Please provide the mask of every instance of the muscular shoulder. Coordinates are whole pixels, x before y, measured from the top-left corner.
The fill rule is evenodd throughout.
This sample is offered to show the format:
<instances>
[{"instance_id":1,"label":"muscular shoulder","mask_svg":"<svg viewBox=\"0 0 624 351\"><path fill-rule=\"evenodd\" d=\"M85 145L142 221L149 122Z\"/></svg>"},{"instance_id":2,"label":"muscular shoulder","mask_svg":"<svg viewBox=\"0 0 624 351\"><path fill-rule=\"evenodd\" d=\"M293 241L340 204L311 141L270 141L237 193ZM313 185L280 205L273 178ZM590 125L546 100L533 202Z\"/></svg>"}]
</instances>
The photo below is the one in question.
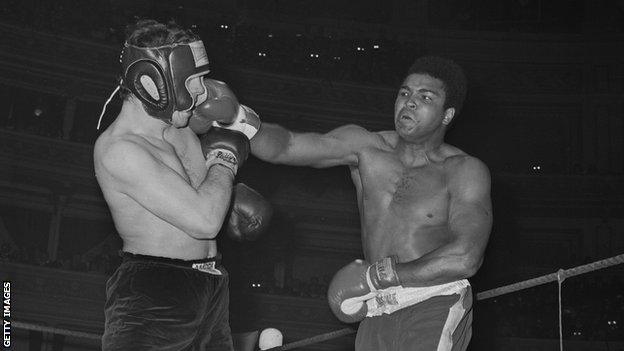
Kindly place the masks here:
<instances>
[{"instance_id":1,"label":"muscular shoulder","mask_svg":"<svg viewBox=\"0 0 624 351\"><path fill-rule=\"evenodd\" d=\"M459 175L460 174L466 172L488 173L489 176L489 171L486 165L482 161L475 157L464 153L462 154L458 154L447 158L445 162L448 169L453 172Z\"/></svg>"},{"instance_id":2,"label":"muscular shoulder","mask_svg":"<svg viewBox=\"0 0 624 351\"><path fill-rule=\"evenodd\" d=\"M338 128L333 131L346 140L350 140L359 147L360 151L366 148L373 148L386 149L395 147L398 141L398 134L394 131L382 131L372 132L358 125L345 125L345 126Z\"/></svg>"},{"instance_id":3,"label":"muscular shoulder","mask_svg":"<svg viewBox=\"0 0 624 351\"><path fill-rule=\"evenodd\" d=\"M348 124L337 128L333 130L326 134L327 136L339 139L346 141L354 142L359 144L364 143L371 143L376 141L380 137L375 133L371 132L364 128L360 126L352 124Z\"/></svg>"},{"instance_id":4,"label":"muscular shoulder","mask_svg":"<svg viewBox=\"0 0 624 351\"><path fill-rule=\"evenodd\" d=\"M449 157L445 161L445 167L450 190L453 191L465 192L469 190L480 192L489 192L491 179L489 169L482 161L477 158L462 152Z\"/></svg>"},{"instance_id":5,"label":"muscular shoulder","mask_svg":"<svg viewBox=\"0 0 624 351\"><path fill-rule=\"evenodd\" d=\"M326 135L331 138L335 138L341 141L343 145L345 145L356 154L372 149L386 149L391 147L391 143L388 141L389 137L386 132L372 132L358 125L346 125L335 129Z\"/></svg>"}]
</instances>

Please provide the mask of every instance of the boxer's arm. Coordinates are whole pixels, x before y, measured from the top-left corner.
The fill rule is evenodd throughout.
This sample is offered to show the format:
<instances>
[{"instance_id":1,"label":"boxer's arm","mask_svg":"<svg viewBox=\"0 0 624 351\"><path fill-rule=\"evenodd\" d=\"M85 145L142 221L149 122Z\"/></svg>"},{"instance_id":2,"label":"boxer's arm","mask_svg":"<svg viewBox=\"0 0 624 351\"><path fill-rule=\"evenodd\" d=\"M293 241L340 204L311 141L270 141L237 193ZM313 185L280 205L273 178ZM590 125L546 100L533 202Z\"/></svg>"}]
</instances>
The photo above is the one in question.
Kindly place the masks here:
<instances>
[{"instance_id":1,"label":"boxer's arm","mask_svg":"<svg viewBox=\"0 0 624 351\"><path fill-rule=\"evenodd\" d=\"M481 265L492 225L492 209L490 197L490 175L486 166L476 158L466 156L459 164L449 181L450 202L448 231L451 239L448 243L436 249L413 261L397 264L396 268L399 279L403 286L430 286L470 277L475 274Z\"/></svg>"},{"instance_id":2,"label":"boxer's arm","mask_svg":"<svg viewBox=\"0 0 624 351\"><path fill-rule=\"evenodd\" d=\"M217 165L210 168L206 176L195 190L182 176L155 157L144 147L132 141L124 140L116 143L111 146L101 160L101 166L98 177L104 176L110 179L109 183L118 191L128 196L156 216L197 239L212 239L216 237L224 220L231 196L233 177L232 172L225 167Z\"/></svg>"},{"instance_id":3,"label":"boxer's arm","mask_svg":"<svg viewBox=\"0 0 624 351\"><path fill-rule=\"evenodd\" d=\"M251 142L252 153L257 157L267 162L300 166L310 166L318 168L330 167L340 165L357 165L358 160L357 155L359 151L380 141L382 136L355 125L346 125L335 129L325 134L315 133L299 133L290 131L276 124L263 123L259 131Z\"/></svg>"}]
</instances>

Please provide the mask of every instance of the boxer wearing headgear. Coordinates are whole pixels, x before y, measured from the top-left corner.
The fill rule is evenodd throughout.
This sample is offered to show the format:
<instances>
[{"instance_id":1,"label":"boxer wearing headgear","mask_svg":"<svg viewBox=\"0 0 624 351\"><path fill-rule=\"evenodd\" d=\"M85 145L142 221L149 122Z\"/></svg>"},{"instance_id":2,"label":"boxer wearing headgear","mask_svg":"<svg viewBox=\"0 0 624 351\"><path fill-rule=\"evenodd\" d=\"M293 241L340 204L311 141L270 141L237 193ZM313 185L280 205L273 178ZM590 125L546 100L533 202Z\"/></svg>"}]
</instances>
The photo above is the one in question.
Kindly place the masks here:
<instances>
[{"instance_id":1,"label":"boxer wearing headgear","mask_svg":"<svg viewBox=\"0 0 624 351\"><path fill-rule=\"evenodd\" d=\"M159 118L170 123L174 111L190 112L193 108L206 100L207 96L207 90L202 77L210 72L209 62L203 42L198 39L192 41L145 47L130 43L126 41L120 56L120 62L122 67L119 87L113 93L104 106L98 122L98 129L106 108L112 97L121 87L126 93L132 93L142 104L148 114L154 117ZM203 92L198 95L196 91Z\"/></svg>"},{"instance_id":2,"label":"boxer wearing headgear","mask_svg":"<svg viewBox=\"0 0 624 351\"><path fill-rule=\"evenodd\" d=\"M122 263L106 284L105 327L102 343L102 350L233 350L228 317L228 273L221 265L215 239L225 221L237 239L254 239L264 230L271 212L262 206L270 206L259 194L240 184L233 186L234 178L250 152L249 141L254 135L248 122L259 125L259 118L240 105L223 108L223 96L232 92L219 91L220 84L205 77L208 72L207 58L198 37L174 24L165 25L151 20L138 21L128 36L121 59L122 65L123 104L119 115L99 137L94 146L94 164L97 179L111 212L117 230L123 240ZM201 138L188 126L191 117L199 108L204 118L213 118L215 126L205 130Z\"/></svg>"},{"instance_id":3,"label":"boxer wearing headgear","mask_svg":"<svg viewBox=\"0 0 624 351\"><path fill-rule=\"evenodd\" d=\"M480 267L492 224L489 171L481 161L444 142L444 136L450 123L460 111L466 88L465 77L460 67L450 60L437 57L424 57L415 61L408 71L395 99L393 122L395 130L372 132L355 125L347 125L326 133L296 133L274 124L264 123L251 143L253 155L273 163L321 168L343 165L349 166L356 192L360 216L364 260L356 260L338 271L330 283L327 295L329 304L336 317L347 323L360 322L356 339L355 350L465 350L471 337L472 301L468 279Z\"/></svg>"},{"instance_id":4,"label":"boxer wearing headgear","mask_svg":"<svg viewBox=\"0 0 624 351\"><path fill-rule=\"evenodd\" d=\"M198 96L193 96L188 83L194 78L205 76L210 72L208 58L202 41L197 40L187 43L178 43L156 47L140 47L126 42L120 58L122 66L122 86L130 91L142 102L145 109L151 115L166 120L170 119L174 110L181 111L190 111L194 108L197 99L205 98L205 94ZM203 86L203 78L199 81ZM204 102L201 99L198 103Z\"/></svg>"}]
</instances>

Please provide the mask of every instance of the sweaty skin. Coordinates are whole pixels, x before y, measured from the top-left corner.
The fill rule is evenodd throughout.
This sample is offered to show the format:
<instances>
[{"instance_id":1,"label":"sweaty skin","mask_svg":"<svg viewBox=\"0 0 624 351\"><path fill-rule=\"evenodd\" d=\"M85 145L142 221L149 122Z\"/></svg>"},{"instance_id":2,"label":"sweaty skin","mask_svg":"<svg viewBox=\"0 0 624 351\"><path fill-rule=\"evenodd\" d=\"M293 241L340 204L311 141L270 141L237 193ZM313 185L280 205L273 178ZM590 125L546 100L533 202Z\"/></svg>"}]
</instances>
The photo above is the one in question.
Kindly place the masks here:
<instances>
[{"instance_id":1,"label":"sweaty skin","mask_svg":"<svg viewBox=\"0 0 624 351\"><path fill-rule=\"evenodd\" d=\"M190 260L216 256L217 250L215 238L223 222L230 200L233 177L232 172L220 165L207 169L198 138L190 129L185 127L192 112L174 112L171 125L146 114L137 99L131 98L124 102L119 117L99 136L94 148L94 161L96 176L109 207L117 230L123 240L123 250L132 253Z\"/></svg>"},{"instance_id":2,"label":"sweaty skin","mask_svg":"<svg viewBox=\"0 0 624 351\"><path fill-rule=\"evenodd\" d=\"M258 157L269 162L322 168L348 164L356 190L361 222L362 240L365 259L370 263L391 255L398 256L397 270L403 286L432 286L472 276L480 266L492 223L490 196L490 177L487 167L479 160L442 141L446 128L454 116L454 108L444 108L445 94L442 81L423 74L412 74L406 78L396 99L394 117L395 131L370 132L355 125L343 126L325 134L309 133L293 133L279 126L265 123L252 142L252 152Z\"/></svg>"}]
</instances>

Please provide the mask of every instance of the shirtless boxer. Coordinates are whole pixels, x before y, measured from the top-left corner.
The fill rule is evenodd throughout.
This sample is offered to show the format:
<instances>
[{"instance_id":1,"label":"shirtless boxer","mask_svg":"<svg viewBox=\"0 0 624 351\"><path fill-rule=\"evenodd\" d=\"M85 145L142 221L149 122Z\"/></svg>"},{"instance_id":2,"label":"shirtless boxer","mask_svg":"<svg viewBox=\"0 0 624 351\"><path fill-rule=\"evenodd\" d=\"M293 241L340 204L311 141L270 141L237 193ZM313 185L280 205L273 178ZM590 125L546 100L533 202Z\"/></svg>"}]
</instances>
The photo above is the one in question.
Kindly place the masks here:
<instances>
[{"instance_id":1,"label":"shirtless boxer","mask_svg":"<svg viewBox=\"0 0 624 351\"><path fill-rule=\"evenodd\" d=\"M328 296L330 306L338 318L345 322L361 322L356 339L356 350L465 350L471 337L472 297L467 278L475 274L482 262L492 223L489 170L481 161L444 142L445 133L453 118L457 116L464 100L466 83L462 69L450 60L434 57L423 57L414 62L399 89L394 108L394 131L371 132L357 125L346 125L324 134L291 132L277 125L264 123L251 143L253 154L267 162L321 168L342 165L349 165L356 190L360 214L364 260L356 260L336 273L329 287Z\"/></svg>"},{"instance_id":2,"label":"shirtless boxer","mask_svg":"<svg viewBox=\"0 0 624 351\"><path fill-rule=\"evenodd\" d=\"M166 25L150 20L139 21L128 37L121 55L123 104L117 119L99 136L94 148L94 160L96 176L109 207L116 227L123 241L122 263L106 284L105 329L102 341L103 350L233 350L228 313L228 272L221 266L215 238L228 217L228 232L241 238L257 234L265 219L266 210L257 207L266 205L255 192L244 186L235 186L232 208L233 183L236 173L247 157L250 139L259 123L256 116L238 104L224 83L205 78L209 71L208 61L203 44L194 34L173 24ZM215 123L200 139L187 125L194 112L197 118ZM255 120L255 126L245 125L243 134L240 130L240 119Z\"/></svg>"}]
</instances>

